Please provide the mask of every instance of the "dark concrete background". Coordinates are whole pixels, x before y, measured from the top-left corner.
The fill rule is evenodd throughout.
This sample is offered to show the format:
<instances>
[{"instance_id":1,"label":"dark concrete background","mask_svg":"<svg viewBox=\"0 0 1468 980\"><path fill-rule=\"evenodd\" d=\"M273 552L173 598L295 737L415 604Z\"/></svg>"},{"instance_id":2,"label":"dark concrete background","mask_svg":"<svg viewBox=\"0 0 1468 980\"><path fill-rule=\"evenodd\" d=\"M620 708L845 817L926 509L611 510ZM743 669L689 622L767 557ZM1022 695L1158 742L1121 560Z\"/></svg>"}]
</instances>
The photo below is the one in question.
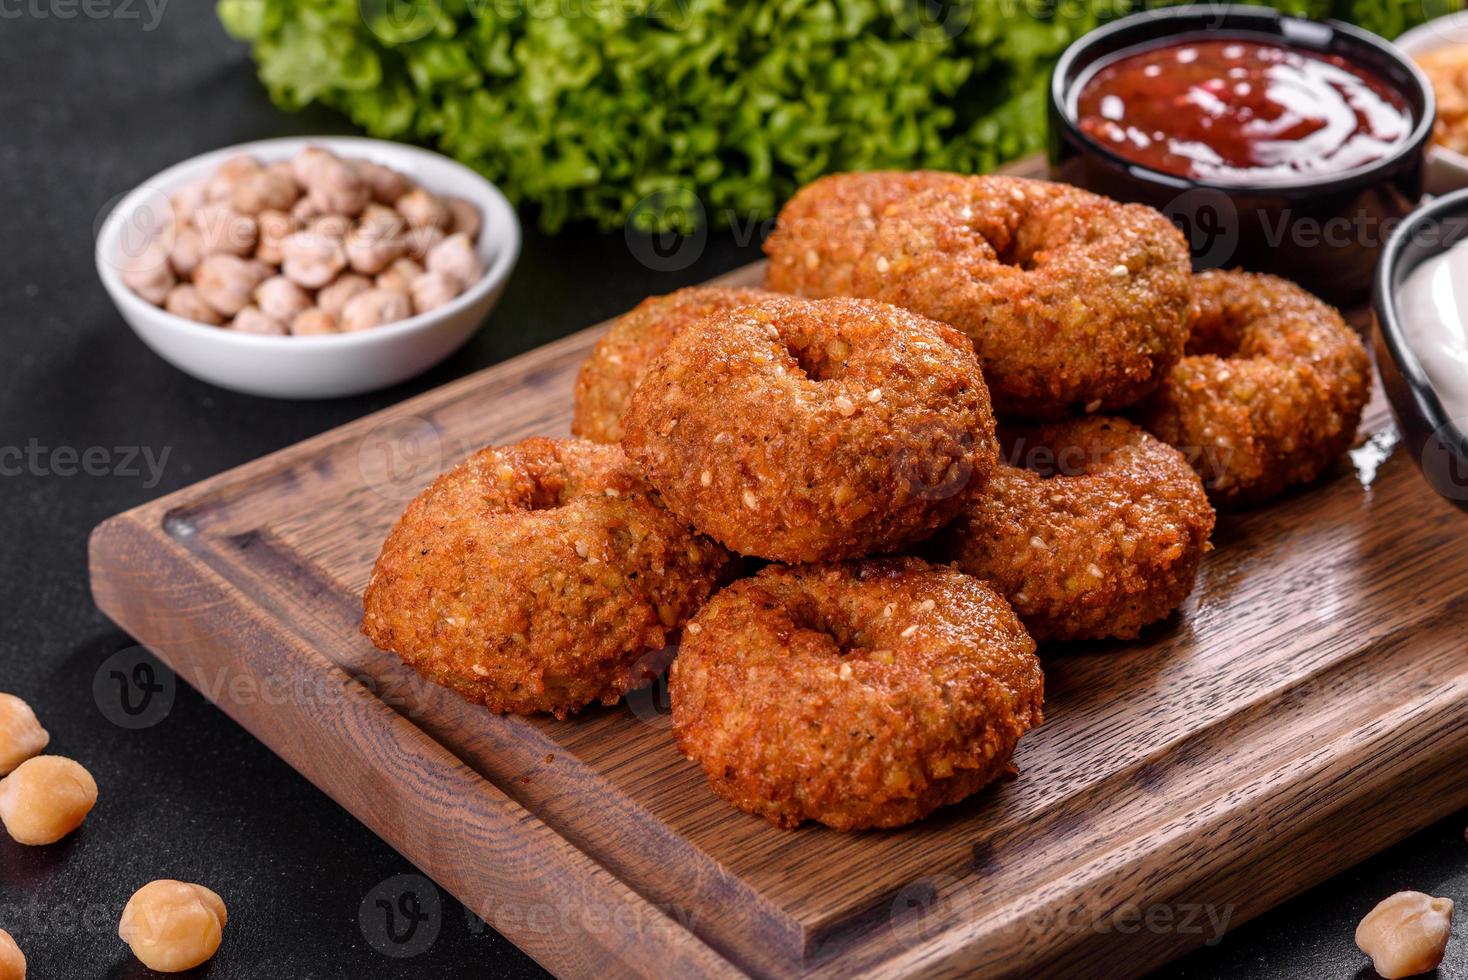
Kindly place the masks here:
<instances>
[{"instance_id":1,"label":"dark concrete background","mask_svg":"<svg viewBox=\"0 0 1468 980\"><path fill-rule=\"evenodd\" d=\"M219 979L538 976L536 965L443 894L436 940L408 960L386 957L367 939L359 909L373 909L380 885L415 869L197 694L181 684L170 714L154 727L132 731L109 722L107 698L93 698L93 681L105 660L133 644L96 610L87 591L85 542L93 525L119 511L521 352L629 307L644 296L703 279L755 257L756 245L715 234L696 263L675 273L655 273L638 262L622 237L575 230L550 240L529 229L523 258L503 301L482 333L464 350L426 376L395 390L331 403L284 403L231 394L190 379L155 357L125 328L96 281L91 258L93 226L113 198L167 165L207 149L265 136L348 131L329 114L286 115L268 104L244 49L223 35L206 0L169 3L152 30L147 5L113 0L89 8L110 15L92 18L67 0L24 0L0 9L0 447L105 447L116 471L104 476L59 476L43 465L0 479L0 687L29 699L52 734L52 750L84 761L101 785L101 802L81 832L55 848L28 849L0 839L0 922L26 949L35 980L145 976L115 936L117 915L134 888L157 876L204 882L224 894L232 914L223 948L202 974ZM1468 900L1468 850L1462 813L1179 962L1162 975L1173 977L1353 977L1365 962L1351 942L1355 923L1378 899L1407 886ZM120 447L145 447L163 464L159 481L126 472ZM1458 937L1440 976L1468 978L1468 941Z\"/></svg>"}]
</instances>

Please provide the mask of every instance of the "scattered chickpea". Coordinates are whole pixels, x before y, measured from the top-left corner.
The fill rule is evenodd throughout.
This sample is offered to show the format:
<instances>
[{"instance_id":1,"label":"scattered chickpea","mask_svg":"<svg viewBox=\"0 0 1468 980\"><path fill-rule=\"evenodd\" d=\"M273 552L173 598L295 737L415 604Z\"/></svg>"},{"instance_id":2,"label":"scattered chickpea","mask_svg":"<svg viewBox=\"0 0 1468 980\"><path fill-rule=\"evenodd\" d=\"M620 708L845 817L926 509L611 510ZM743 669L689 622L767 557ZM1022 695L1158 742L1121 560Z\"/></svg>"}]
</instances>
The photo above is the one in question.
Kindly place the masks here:
<instances>
[{"instance_id":1,"label":"scattered chickpea","mask_svg":"<svg viewBox=\"0 0 1468 980\"><path fill-rule=\"evenodd\" d=\"M373 288L373 281L367 277L353 273L344 273L331 283L320 290L316 298L316 306L334 318L340 314L347 302L356 296Z\"/></svg>"},{"instance_id":2,"label":"scattered chickpea","mask_svg":"<svg viewBox=\"0 0 1468 980\"><path fill-rule=\"evenodd\" d=\"M0 692L0 776L7 775L23 762L41 753L49 742L49 735L40 724L28 703L13 694Z\"/></svg>"},{"instance_id":3,"label":"scattered chickpea","mask_svg":"<svg viewBox=\"0 0 1468 980\"><path fill-rule=\"evenodd\" d=\"M26 959L11 935L4 930L0 928L0 980L25 980L27 967Z\"/></svg>"},{"instance_id":4,"label":"scattered chickpea","mask_svg":"<svg viewBox=\"0 0 1468 980\"><path fill-rule=\"evenodd\" d=\"M377 276L375 283L377 288L394 291L410 296L412 282L426 271L419 263L411 259L403 258L393 263L387 271Z\"/></svg>"},{"instance_id":5,"label":"scattered chickpea","mask_svg":"<svg viewBox=\"0 0 1468 980\"><path fill-rule=\"evenodd\" d=\"M304 336L337 333L339 329L336 318L333 314L318 307L314 307L301 313L290 323L290 334L298 336Z\"/></svg>"},{"instance_id":6,"label":"scattered chickpea","mask_svg":"<svg viewBox=\"0 0 1468 980\"><path fill-rule=\"evenodd\" d=\"M1356 945L1370 958L1377 973L1388 980L1412 976L1432 971L1441 963L1450 934L1453 903L1450 899L1433 897L1416 891L1403 891L1390 896L1372 909L1359 924L1355 936Z\"/></svg>"},{"instance_id":7,"label":"scattered chickpea","mask_svg":"<svg viewBox=\"0 0 1468 980\"><path fill-rule=\"evenodd\" d=\"M22 844L36 846L55 843L77 829L95 804L98 791L92 776L78 763L65 757L40 755L23 762L0 782L0 820L13 839Z\"/></svg>"},{"instance_id":8,"label":"scattered chickpea","mask_svg":"<svg viewBox=\"0 0 1468 980\"><path fill-rule=\"evenodd\" d=\"M321 160L312 167L308 194L325 212L351 216L359 214L371 200L371 189L350 163L332 156Z\"/></svg>"},{"instance_id":9,"label":"scattered chickpea","mask_svg":"<svg viewBox=\"0 0 1468 980\"><path fill-rule=\"evenodd\" d=\"M254 218L234 211L225 202L212 202L201 207L193 213L193 223L201 236L206 254L225 253L243 257L249 256L254 252L258 239L258 225Z\"/></svg>"},{"instance_id":10,"label":"scattered chickpea","mask_svg":"<svg viewBox=\"0 0 1468 980\"><path fill-rule=\"evenodd\" d=\"M264 264L223 253L207 256L195 272L194 283L200 297L211 307L226 317L235 315L250 303L255 288L268 277L270 270Z\"/></svg>"},{"instance_id":11,"label":"scattered chickpea","mask_svg":"<svg viewBox=\"0 0 1468 980\"><path fill-rule=\"evenodd\" d=\"M299 191L293 177L272 169L267 169L244 178L236 183L231 194L230 203L233 209L241 214L254 215L266 210L287 211L293 207L299 196Z\"/></svg>"},{"instance_id":12,"label":"scattered chickpea","mask_svg":"<svg viewBox=\"0 0 1468 980\"><path fill-rule=\"evenodd\" d=\"M283 260L281 246L285 239L297 230L297 222L288 212L267 210L257 215L258 235L258 242L254 257L258 260L273 266L279 266Z\"/></svg>"},{"instance_id":13,"label":"scattered chickpea","mask_svg":"<svg viewBox=\"0 0 1468 980\"><path fill-rule=\"evenodd\" d=\"M149 882L134 893L123 910L118 929L119 936L143 965L158 972L171 973L192 969L208 961L219 948L228 916L224 902L217 893L201 885L166 879Z\"/></svg>"},{"instance_id":14,"label":"scattered chickpea","mask_svg":"<svg viewBox=\"0 0 1468 980\"><path fill-rule=\"evenodd\" d=\"M165 300L164 307L170 313L208 325L217 326L223 323L223 317L202 299L196 286L188 283L181 283L172 289Z\"/></svg>"},{"instance_id":15,"label":"scattered chickpea","mask_svg":"<svg viewBox=\"0 0 1468 980\"><path fill-rule=\"evenodd\" d=\"M126 258L121 275L124 283L136 293L155 305L161 304L177 281L170 260L170 251L161 239L155 239L136 254Z\"/></svg>"},{"instance_id":16,"label":"scattered chickpea","mask_svg":"<svg viewBox=\"0 0 1468 980\"><path fill-rule=\"evenodd\" d=\"M369 160L358 160L356 164L359 175L368 185L374 201L380 204L390 206L407 193L411 186L407 178L402 174L388 167Z\"/></svg>"},{"instance_id":17,"label":"scattered chickpea","mask_svg":"<svg viewBox=\"0 0 1468 980\"><path fill-rule=\"evenodd\" d=\"M443 273L453 277L464 283L472 282L483 276L483 270L471 240L465 235L456 233L435 246L428 254L425 264L429 271Z\"/></svg>"},{"instance_id":18,"label":"scattered chickpea","mask_svg":"<svg viewBox=\"0 0 1468 980\"><path fill-rule=\"evenodd\" d=\"M346 240L345 247L349 263L355 271L374 276L406 252L405 226L401 218L393 209L374 204L368 207L357 227L350 232Z\"/></svg>"},{"instance_id":19,"label":"scattered chickpea","mask_svg":"<svg viewBox=\"0 0 1468 980\"><path fill-rule=\"evenodd\" d=\"M351 299L345 306L339 319L340 329L345 332L367 329L407 318L413 314L408 295L394 291L374 288Z\"/></svg>"},{"instance_id":20,"label":"scattered chickpea","mask_svg":"<svg viewBox=\"0 0 1468 980\"><path fill-rule=\"evenodd\" d=\"M257 158L247 155L239 155L225 161L215 172L206 185L206 195L209 200L217 201L229 198L236 184L244 178L264 170L262 163Z\"/></svg>"},{"instance_id":21,"label":"scattered chickpea","mask_svg":"<svg viewBox=\"0 0 1468 980\"><path fill-rule=\"evenodd\" d=\"M417 187L402 196L394 205L412 228L433 227L447 231L453 222L453 214L443 200L421 187Z\"/></svg>"},{"instance_id":22,"label":"scattered chickpea","mask_svg":"<svg viewBox=\"0 0 1468 980\"><path fill-rule=\"evenodd\" d=\"M306 289L317 289L329 284L346 265L345 252L340 240L309 229L289 236L282 242L281 249L283 258L282 269L285 276Z\"/></svg>"},{"instance_id":23,"label":"scattered chickpea","mask_svg":"<svg viewBox=\"0 0 1468 980\"><path fill-rule=\"evenodd\" d=\"M441 272L429 271L415 278L409 286L415 312L421 314L446 305L459 295L462 290L460 282L457 278Z\"/></svg>"},{"instance_id":24,"label":"scattered chickpea","mask_svg":"<svg viewBox=\"0 0 1468 980\"><path fill-rule=\"evenodd\" d=\"M444 197L445 201L452 215L452 222L449 230L453 234L463 234L472 240L477 238L481 228L482 220L479 210L471 202L459 197Z\"/></svg>"},{"instance_id":25,"label":"scattered chickpea","mask_svg":"<svg viewBox=\"0 0 1468 980\"><path fill-rule=\"evenodd\" d=\"M289 331L285 324L275 317L269 315L256 306L250 305L241 309L227 326L239 332L263 335L286 335Z\"/></svg>"}]
</instances>

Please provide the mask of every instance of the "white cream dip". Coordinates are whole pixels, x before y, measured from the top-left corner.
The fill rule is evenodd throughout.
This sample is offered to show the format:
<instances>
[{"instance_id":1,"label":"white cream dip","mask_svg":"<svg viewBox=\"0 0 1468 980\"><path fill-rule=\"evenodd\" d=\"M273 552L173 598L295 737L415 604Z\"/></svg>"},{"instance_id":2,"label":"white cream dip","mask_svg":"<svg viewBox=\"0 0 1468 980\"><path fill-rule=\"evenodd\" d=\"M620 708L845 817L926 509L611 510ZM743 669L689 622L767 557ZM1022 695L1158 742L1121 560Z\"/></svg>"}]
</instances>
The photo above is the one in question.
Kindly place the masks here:
<instances>
[{"instance_id":1,"label":"white cream dip","mask_svg":"<svg viewBox=\"0 0 1468 980\"><path fill-rule=\"evenodd\" d=\"M1450 420L1468 420L1468 240L1424 261L1409 274L1403 284L1397 302L1398 320L1406 342L1416 356Z\"/></svg>"}]
</instances>

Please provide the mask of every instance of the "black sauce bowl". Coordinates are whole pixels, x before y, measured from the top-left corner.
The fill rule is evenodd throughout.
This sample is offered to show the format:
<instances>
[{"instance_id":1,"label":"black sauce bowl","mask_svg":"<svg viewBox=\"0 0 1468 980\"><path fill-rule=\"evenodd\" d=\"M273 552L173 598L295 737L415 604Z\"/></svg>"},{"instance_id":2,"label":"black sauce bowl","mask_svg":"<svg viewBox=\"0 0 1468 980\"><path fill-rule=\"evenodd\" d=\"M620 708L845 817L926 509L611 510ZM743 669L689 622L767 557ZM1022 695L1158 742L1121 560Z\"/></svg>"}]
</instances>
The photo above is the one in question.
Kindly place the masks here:
<instances>
[{"instance_id":1,"label":"black sauce bowl","mask_svg":"<svg viewBox=\"0 0 1468 980\"><path fill-rule=\"evenodd\" d=\"M1451 419L1433 388L1420 360L1404 334L1396 301L1406 279L1418 265L1468 237L1468 188L1440 197L1416 210L1395 228L1386 243L1373 282L1374 325L1372 339L1378 369L1404 441L1426 479L1439 494L1468 512L1468 419Z\"/></svg>"},{"instance_id":2,"label":"black sauce bowl","mask_svg":"<svg viewBox=\"0 0 1468 980\"><path fill-rule=\"evenodd\" d=\"M1366 300L1373 270L1390 228L1414 208L1422 194L1427 147L1436 111L1430 84L1411 60L1383 38L1349 25L1291 17L1263 7L1225 5L1172 7L1145 11L1115 21L1085 35L1065 50L1052 75L1049 98L1051 166L1055 177L1116 199L1147 204L1167 213L1189 238L1196 268L1239 267L1283 275L1341 306ZM1272 42L1311 52L1341 56L1380 77L1402 94L1412 114L1413 126L1407 139L1386 157L1356 169L1300 183L1238 184L1205 181L1164 173L1127 160L1082 132L1075 117L1074 97L1093 67L1127 50L1207 36Z\"/></svg>"}]
</instances>

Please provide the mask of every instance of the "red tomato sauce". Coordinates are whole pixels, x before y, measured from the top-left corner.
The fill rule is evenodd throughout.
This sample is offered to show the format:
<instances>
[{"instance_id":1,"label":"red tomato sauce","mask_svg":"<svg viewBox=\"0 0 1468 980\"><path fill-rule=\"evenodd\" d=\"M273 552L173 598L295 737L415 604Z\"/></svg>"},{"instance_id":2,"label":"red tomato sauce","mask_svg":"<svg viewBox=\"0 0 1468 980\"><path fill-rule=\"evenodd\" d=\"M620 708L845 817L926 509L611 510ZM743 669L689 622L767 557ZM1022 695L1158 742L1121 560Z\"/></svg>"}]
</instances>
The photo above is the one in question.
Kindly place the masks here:
<instances>
[{"instance_id":1,"label":"red tomato sauce","mask_svg":"<svg viewBox=\"0 0 1468 980\"><path fill-rule=\"evenodd\" d=\"M1410 135L1413 120L1405 98L1384 79L1335 55L1321 54L1273 43L1236 37L1179 41L1121 55L1097 68L1079 88L1074 115L1082 132L1126 159L1165 173L1223 183L1275 183L1347 172L1387 156Z\"/></svg>"}]
</instances>

